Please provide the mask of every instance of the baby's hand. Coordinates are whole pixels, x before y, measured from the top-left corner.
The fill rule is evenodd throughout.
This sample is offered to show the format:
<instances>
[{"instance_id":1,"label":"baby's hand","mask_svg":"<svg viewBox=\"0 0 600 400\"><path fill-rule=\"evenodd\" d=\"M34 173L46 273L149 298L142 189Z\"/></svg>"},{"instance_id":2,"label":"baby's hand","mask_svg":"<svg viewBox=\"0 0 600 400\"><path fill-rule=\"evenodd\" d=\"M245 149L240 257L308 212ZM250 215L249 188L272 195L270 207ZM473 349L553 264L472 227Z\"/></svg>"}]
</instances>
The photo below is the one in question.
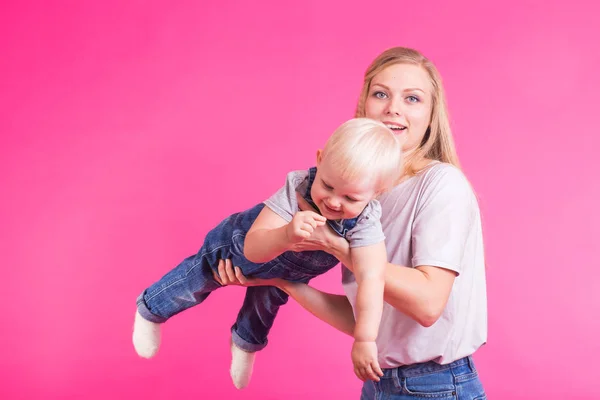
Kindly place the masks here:
<instances>
[{"instance_id":1,"label":"baby's hand","mask_svg":"<svg viewBox=\"0 0 600 400\"><path fill-rule=\"evenodd\" d=\"M375 341L355 341L353 345L351 354L354 367L354 371L357 377L363 381L369 380L380 381L379 377L384 375L379 365L377 355L377 347Z\"/></svg>"},{"instance_id":2,"label":"baby's hand","mask_svg":"<svg viewBox=\"0 0 600 400\"><path fill-rule=\"evenodd\" d=\"M291 222L287 226L286 230L288 241L292 244L300 242L310 237L314 230L316 228L325 224L326 218L315 212L311 211L299 211L294 216Z\"/></svg>"}]
</instances>

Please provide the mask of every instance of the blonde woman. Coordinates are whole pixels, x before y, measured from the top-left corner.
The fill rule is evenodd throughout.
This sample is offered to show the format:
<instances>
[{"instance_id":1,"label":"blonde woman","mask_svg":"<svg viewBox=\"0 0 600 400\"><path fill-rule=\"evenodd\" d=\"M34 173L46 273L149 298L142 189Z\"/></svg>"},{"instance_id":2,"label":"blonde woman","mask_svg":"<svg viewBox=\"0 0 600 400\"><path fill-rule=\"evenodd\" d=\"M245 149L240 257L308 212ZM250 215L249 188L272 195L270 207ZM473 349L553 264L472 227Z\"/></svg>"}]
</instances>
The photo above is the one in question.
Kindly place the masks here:
<instances>
[{"instance_id":1,"label":"blonde woman","mask_svg":"<svg viewBox=\"0 0 600 400\"><path fill-rule=\"evenodd\" d=\"M382 226L385 234L388 260L385 270L385 301L378 338L379 363L384 373L381 379L365 380L361 399L404 399L428 397L462 399L485 399L485 393L470 355L487 341L487 309L482 230L479 207L471 186L461 171L452 138L441 77L433 63L416 50L398 47L387 50L377 57L367 69L355 117L368 117L383 123L403 139L402 149L404 153L403 177L391 191L379 197L382 208ZM351 336L356 328L352 310L357 306L357 285L347 242L336 237L325 227L321 227L308 239L298 244L296 250L323 250L336 256L344 264L342 281L346 296L333 295L319 291L306 284L274 280L248 280L227 260L220 262L219 269L223 284L261 285L270 284L278 286L314 315Z\"/></svg>"},{"instance_id":2,"label":"blonde woman","mask_svg":"<svg viewBox=\"0 0 600 400\"><path fill-rule=\"evenodd\" d=\"M356 370L365 371L361 378L377 379L382 373L377 360L376 339L383 306L383 274L387 259L383 233L380 222L381 207L375 198L398 181L402 164L401 142L394 132L382 123L365 118L357 118L342 124L327 141L324 149L317 152L316 168L288 173L286 184L270 198L248 210L231 215L208 233L198 254L189 257L144 291L138 298L134 323L133 342L138 355L148 358L154 356L160 346L160 325L175 315L204 301L211 292L222 287L214 277L220 259L227 257L232 259L244 274L258 278L279 278L305 283L335 266L340 261L324 251L292 252L288 250L311 236L315 229L327 223L349 247L347 256L351 259L359 285L357 297L357 322L353 332L355 339L351 354ZM288 295L273 286L248 288L244 303L232 328L232 357L231 376L236 387L243 388L249 383L256 351L266 347L267 336L281 305L287 303ZM299 210L296 194L305 201L306 211Z\"/></svg>"}]
</instances>

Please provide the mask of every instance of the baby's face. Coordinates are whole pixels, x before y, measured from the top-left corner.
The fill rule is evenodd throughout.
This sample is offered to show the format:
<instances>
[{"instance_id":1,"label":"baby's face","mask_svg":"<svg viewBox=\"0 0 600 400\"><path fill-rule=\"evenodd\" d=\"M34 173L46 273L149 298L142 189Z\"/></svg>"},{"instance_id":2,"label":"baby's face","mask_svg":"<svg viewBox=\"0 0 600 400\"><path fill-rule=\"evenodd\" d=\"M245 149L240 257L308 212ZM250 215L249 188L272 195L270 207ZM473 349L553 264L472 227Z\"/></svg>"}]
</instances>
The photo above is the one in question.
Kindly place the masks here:
<instances>
[{"instance_id":1,"label":"baby's face","mask_svg":"<svg viewBox=\"0 0 600 400\"><path fill-rule=\"evenodd\" d=\"M311 197L323 216L330 220L351 219L357 217L371 200L375 198L376 194L376 189L374 183L361 178L356 181L349 181L341 177L329 164L325 158L318 167L316 177L311 189Z\"/></svg>"}]
</instances>

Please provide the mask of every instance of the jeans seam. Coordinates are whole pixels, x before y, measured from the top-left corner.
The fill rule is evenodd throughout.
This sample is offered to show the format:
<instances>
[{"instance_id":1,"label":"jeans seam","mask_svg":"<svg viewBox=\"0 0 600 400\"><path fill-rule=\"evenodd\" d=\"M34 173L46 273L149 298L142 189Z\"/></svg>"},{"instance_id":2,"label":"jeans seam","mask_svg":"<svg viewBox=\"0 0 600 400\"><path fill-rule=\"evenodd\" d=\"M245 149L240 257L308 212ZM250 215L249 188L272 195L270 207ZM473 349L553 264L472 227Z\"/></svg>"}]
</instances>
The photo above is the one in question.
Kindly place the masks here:
<instances>
[{"instance_id":1,"label":"jeans seam","mask_svg":"<svg viewBox=\"0 0 600 400\"><path fill-rule=\"evenodd\" d=\"M285 263L281 262L284 266L292 268L304 277L311 279L325 272L324 269L327 266L328 270L334 267L340 262L336 258L337 263L330 267L329 263L325 264L320 262L318 263L314 262L314 259L310 259L310 262L317 267L317 270L311 269L306 267L299 262L297 262L288 258L282 254L277 258L282 257Z\"/></svg>"},{"instance_id":2,"label":"jeans seam","mask_svg":"<svg viewBox=\"0 0 600 400\"><path fill-rule=\"evenodd\" d=\"M407 386L407 382L405 381L404 381L402 389L402 391L404 391L408 394L412 396L424 398L441 398L452 397L456 395L456 386L454 389L450 390L443 391L435 393L431 393L415 392L409 390Z\"/></svg>"},{"instance_id":3,"label":"jeans seam","mask_svg":"<svg viewBox=\"0 0 600 400\"><path fill-rule=\"evenodd\" d=\"M456 376L455 379L456 383L461 383L466 382L473 379L477 378L478 374L477 372L469 372L471 373Z\"/></svg>"}]
</instances>

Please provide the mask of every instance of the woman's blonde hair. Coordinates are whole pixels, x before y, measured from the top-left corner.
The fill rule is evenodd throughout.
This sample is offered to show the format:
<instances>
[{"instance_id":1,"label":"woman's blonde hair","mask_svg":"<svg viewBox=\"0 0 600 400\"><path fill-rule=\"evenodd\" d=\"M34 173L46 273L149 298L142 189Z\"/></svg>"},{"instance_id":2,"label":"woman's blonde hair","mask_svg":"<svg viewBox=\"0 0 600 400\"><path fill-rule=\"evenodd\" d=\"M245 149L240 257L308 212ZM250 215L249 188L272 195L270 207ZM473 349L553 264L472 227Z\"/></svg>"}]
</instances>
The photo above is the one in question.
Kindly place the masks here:
<instances>
[{"instance_id":1,"label":"woman's blonde hair","mask_svg":"<svg viewBox=\"0 0 600 400\"><path fill-rule=\"evenodd\" d=\"M409 175L414 175L417 171L415 166L422 160L426 158L448 163L460 168L460 165L451 131L442 80L438 70L432 62L416 50L402 47L394 47L383 52L374 60L365 72L364 82L357 107L355 117L365 117L365 103L369 94L371 84L373 77L390 65L399 64L408 64L420 66L427 72L433 88L431 121L421 144L405 161L404 172Z\"/></svg>"},{"instance_id":2,"label":"woman's blonde hair","mask_svg":"<svg viewBox=\"0 0 600 400\"><path fill-rule=\"evenodd\" d=\"M363 118L356 118L345 122L330 136L321 154L321 160L326 160L342 178L348 180L367 179L375 183L375 192L380 193L392 187L398 180L401 173L403 162L401 143L396 135L382 123L371 119Z\"/></svg>"}]
</instances>

